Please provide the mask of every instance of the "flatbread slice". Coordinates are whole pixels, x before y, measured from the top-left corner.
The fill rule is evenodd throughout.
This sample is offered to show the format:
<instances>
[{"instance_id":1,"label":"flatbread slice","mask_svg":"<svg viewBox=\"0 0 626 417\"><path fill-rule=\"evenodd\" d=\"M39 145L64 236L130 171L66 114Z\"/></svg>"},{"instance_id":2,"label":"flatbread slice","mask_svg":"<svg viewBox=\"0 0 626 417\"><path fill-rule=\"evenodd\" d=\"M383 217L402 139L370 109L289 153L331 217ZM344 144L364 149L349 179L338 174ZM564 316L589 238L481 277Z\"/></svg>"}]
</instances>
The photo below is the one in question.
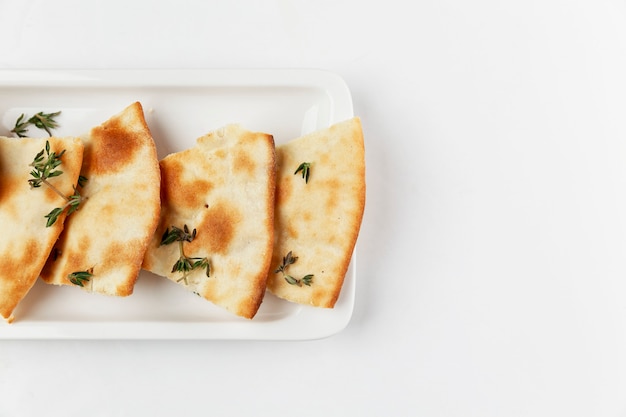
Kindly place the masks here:
<instances>
[{"instance_id":1,"label":"flatbread slice","mask_svg":"<svg viewBox=\"0 0 626 417\"><path fill-rule=\"evenodd\" d=\"M359 232L365 205L365 166L363 134L359 118L351 118L328 128L303 136L276 148L278 166L275 217L275 241L268 281L268 290L279 297L294 302L328 308L333 308L339 296Z\"/></svg>"},{"instance_id":2,"label":"flatbread slice","mask_svg":"<svg viewBox=\"0 0 626 417\"><path fill-rule=\"evenodd\" d=\"M33 177L29 173L34 169L30 166L38 152L46 150L46 140L49 144L49 154L60 155L61 164L55 169L63 174L47 179L63 196L71 196L78 179L83 155L83 145L79 139L70 137L41 139L27 138L20 139L0 137L0 224L2 228L2 239L0 239L0 314L10 322L13 318L13 311L34 284L56 240L63 229L67 211L63 211L54 224L48 227L46 217L53 209L63 207L66 201L46 185L32 189L28 181ZM44 153L45 160L49 156Z\"/></svg>"},{"instance_id":3,"label":"flatbread slice","mask_svg":"<svg viewBox=\"0 0 626 417\"><path fill-rule=\"evenodd\" d=\"M99 126L93 128L83 140L85 145L84 160L81 175L88 179L80 191L85 200L77 212L71 215L42 273L44 281L51 284L81 286L85 291L117 296L126 296L132 294L141 266L144 253L157 225L160 211L160 173L156 149L151 133L146 123L141 103L135 102ZM74 273L90 273L81 279Z\"/></svg>"},{"instance_id":4,"label":"flatbread slice","mask_svg":"<svg viewBox=\"0 0 626 417\"><path fill-rule=\"evenodd\" d=\"M249 131L237 125L229 125L199 138L195 147L167 156L160 162L162 174L162 207L160 223L144 259L144 269L168 278L232 313L250 319L254 317L264 297L273 240L273 222L275 179L275 151L273 137L268 134ZM186 225L188 234L196 233L191 241L175 241L171 244L161 245L163 236L177 228L183 231ZM172 269L181 256L181 245L185 256L206 264L187 272Z\"/></svg>"}]
</instances>

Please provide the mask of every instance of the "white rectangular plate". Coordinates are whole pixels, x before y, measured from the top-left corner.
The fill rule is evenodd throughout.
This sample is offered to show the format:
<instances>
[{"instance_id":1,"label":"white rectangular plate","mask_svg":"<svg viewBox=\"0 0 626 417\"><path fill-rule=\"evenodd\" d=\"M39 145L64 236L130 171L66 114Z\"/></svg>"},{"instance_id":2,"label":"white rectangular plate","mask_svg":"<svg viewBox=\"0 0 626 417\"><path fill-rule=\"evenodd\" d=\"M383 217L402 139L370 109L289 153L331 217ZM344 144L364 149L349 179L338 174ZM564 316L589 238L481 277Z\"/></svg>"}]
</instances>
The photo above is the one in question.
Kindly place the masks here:
<instances>
[{"instance_id":1,"label":"white rectangular plate","mask_svg":"<svg viewBox=\"0 0 626 417\"><path fill-rule=\"evenodd\" d=\"M344 81L335 74L317 70L204 70L26 71L0 70L0 135L8 135L20 113L63 111L58 120L60 127L53 132L59 136L78 136L86 133L135 101L141 102L160 157L194 146L196 138L228 123L238 123L247 129L272 133L277 145L314 130L326 127L353 116L351 95ZM38 281L15 311L15 320L12 324L0 323L0 339L220 339L299 340L326 337L341 331L350 321L354 303L356 273L354 255L340 296L334 309L324 309L294 304L267 294L255 318L251 320L240 318L198 297L166 279L141 271L132 296L119 298L87 293L77 288L51 286ZM30 130L30 136L42 136L42 131Z\"/></svg>"}]
</instances>

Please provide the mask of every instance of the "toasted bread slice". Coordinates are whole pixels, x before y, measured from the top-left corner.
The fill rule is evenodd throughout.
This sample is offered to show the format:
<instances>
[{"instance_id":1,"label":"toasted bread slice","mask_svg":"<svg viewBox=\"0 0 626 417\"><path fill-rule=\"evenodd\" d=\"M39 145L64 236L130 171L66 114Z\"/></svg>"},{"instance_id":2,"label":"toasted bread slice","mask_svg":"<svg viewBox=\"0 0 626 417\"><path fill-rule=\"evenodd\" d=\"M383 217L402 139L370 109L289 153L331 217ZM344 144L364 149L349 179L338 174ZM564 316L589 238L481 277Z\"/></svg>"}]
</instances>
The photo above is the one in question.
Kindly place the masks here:
<instances>
[{"instance_id":1,"label":"toasted bread slice","mask_svg":"<svg viewBox=\"0 0 626 417\"><path fill-rule=\"evenodd\" d=\"M45 150L47 140L50 154L60 155L61 164L56 168L63 174L47 179L63 196L71 196L78 179L83 155L83 145L79 138L61 138L53 137L46 139L24 138L20 139L0 137L0 223L3 237L0 241L0 314L10 322L13 318L13 311L35 283L55 242L63 229L67 211L63 211L54 224L46 228L47 220L46 215L56 208L63 207L66 201L51 188L44 185L32 189L28 181L33 178L30 174L33 169L30 165L38 153ZM46 160L48 154L42 154Z\"/></svg>"},{"instance_id":2,"label":"toasted bread slice","mask_svg":"<svg viewBox=\"0 0 626 417\"><path fill-rule=\"evenodd\" d=\"M199 138L195 147L167 156L160 162L162 174L162 207L160 223L144 259L144 269L168 278L232 313L247 318L254 318L264 296L273 240L273 221L275 178L275 151L273 137L268 134L249 131L237 125L229 125ZM186 225L189 234L196 233L193 239L161 245L164 235L174 227L184 231ZM207 265L186 272L172 269L181 256L181 247L186 257L195 258L194 263L206 259Z\"/></svg>"},{"instance_id":3,"label":"toasted bread slice","mask_svg":"<svg viewBox=\"0 0 626 417\"><path fill-rule=\"evenodd\" d=\"M124 297L132 293L148 243L151 239L158 222L160 210L160 173L155 145L140 103L136 102L94 129L83 139L85 146L84 160L81 175L88 179L80 191L85 200L79 209L69 217L64 231L61 235L42 273L45 282L60 285L80 285L86 291ZM70 275L77 272L88 272L93 275L84 281L70 279Z\"/></svg>"},{"instance_id":4,"label":"toasted bread slice","mask_svg":"<svg viewBox=\"0 0 626 417\"><path fill-rule=\"evenodd\" d=\"M363 137L360 119L354 118L304 136L277 147L277 162L278 166L275 217L275 241L268 281L268 290L279 297L294 302L332 309L338 299L359 232L365 205L365 166ZM302 163L309 164L306 170Z\"/></svg>"}]
</instances>

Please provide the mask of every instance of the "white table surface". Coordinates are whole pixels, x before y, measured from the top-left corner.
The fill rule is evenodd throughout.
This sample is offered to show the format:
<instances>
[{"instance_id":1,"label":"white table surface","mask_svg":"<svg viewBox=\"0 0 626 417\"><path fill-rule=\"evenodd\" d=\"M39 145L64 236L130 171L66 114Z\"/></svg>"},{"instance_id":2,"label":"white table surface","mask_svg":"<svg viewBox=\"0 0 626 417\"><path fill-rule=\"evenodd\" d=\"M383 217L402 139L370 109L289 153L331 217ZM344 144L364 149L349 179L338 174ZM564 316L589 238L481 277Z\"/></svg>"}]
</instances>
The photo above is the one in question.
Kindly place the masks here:
<instances>
[{"instance_id":1,"label":"white table surface","mask_svg":"<svg viewBox=\"0 0 626 417\"><path fill-rule=\"evenodd\" d=\"M0 0L0 69L217 68L316 68L333 71L343 77L352 91L355 115L361 116L366 137L368 190L366 211L358 244L356 301L352 321L340 334L319 340L298 342L204 341L0 341L0 416L272 415L283 416L626 416L626 7L625 1L420 1L407 8L405 1L156 1Z\"/></svg>"}]
</instances>

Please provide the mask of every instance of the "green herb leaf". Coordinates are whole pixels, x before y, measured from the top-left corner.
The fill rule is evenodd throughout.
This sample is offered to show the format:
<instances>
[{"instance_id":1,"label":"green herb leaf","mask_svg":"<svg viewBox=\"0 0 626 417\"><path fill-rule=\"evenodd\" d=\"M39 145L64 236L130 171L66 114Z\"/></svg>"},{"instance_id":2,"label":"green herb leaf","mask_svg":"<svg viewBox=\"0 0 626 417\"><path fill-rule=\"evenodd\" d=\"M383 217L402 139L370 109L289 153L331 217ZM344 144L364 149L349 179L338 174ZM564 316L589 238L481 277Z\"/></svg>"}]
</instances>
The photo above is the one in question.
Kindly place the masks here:
<instances>
[{"instance_id":1,"label":"green herb leaf","mask_svg":"<svg viewBox=\"0 0 626 417\"><path fill-rule=\"evenodd\" d=\"M16 134L19 137L26 137L28 134L28 127L32 125L47 132L49 136L52 136L52 129L55 129L59 126L55 119L57 116L61 114L61 110L57 112L49 113L40 112L27 119L23 113L19 116L11 132Z\"/></svg>"},{"instance_id":2,"label":"green herb leaf","mask_svg":"<svg viewBox=\"0 0 626 417\"><path fill-rule=\"evenodd\" d=\"M283 277L288 284L301 286L304 285L311 286L314 275L313 274L309 274L300 279L295 278L292 276L286 273L287 268L298 260L298 257L294 256L290 250L283 258L282 264L273 272L276 273L282 273Z\"/></svg>"},{"instance_id":3,"label":"green herb leaf","mask_svg":"<svg viewBox=\"0 0 626 417\"><path fill-rule=\"evenodd\" d=\"M208 258L204 257L206 258L188 258L193 261L195 262L192 264L192 270L198 268L202 269L206 269L206 276L210 278L210 267L209 263Z\"/></svg>"},{"instance_id":4,"label":"green herb leaf","mask_svg":"<svg viewBox=\"0 0 626 417\"><path fill-rule=\"evenodd\" d=\"M187 278L190 272L197 269L206 269L206 276L210 277L210 266L208 258L191 257L187 257L184 252L183 242L192 242L195 238L198 230L194 229L190 233L188 226L185 224L182 229L175 226L166 229L161 238L160 246L168 245L175 242L179 242L179 258L174 264L170 273L179 272L183 273L183 275L177 282L183 281L188 284Z\"/></svg>"},{"instance_id":5,"label":"green herb leaf","mask_svg":"<svg viewBox=\"0 0 626 417\"><path fill-rule=\"evenodd\" d=\"M312 280L314 276L313 274L308 274L303 277L302 280L301 280L304 285L310 286L312 282Z\"/></svg>"},{"instance_id":6,"label":"green herb leaf","mask_svg":"<svg viewBox=\"0 0 626 417\"><path fill-rule=\"evenodd\" d=\"M88 180L87 178L81 175L80 175L78 179L77 186L82 188Z\"/></svg>"},{"instance_id":7,"label":"green herb leaf","mask_svg":"<svg viewBox=\"0 0 626 417\"><path fill-rule=\"evenodd\" d=\"M284 273L287 267L297 261L298 257L294 257L292 254L292 251L289 251L286 256L283 257L283 259L282 264L273 272L277 273L282 272Z\"/></svg>"},{"instance_id":8,"label":"green herb leaf","mask_svg":"<svg viewBox=\"0 0 626 417\"><path fill-rule=\"evenodd\" d=\"M28 125L31 124L27 121L24 121L26 115L22 113L18 118L15 124L15 127L10 131L15 134L19 137L26 137L27 135Z\"/></svg>"},{"instance_id":9,"label":"green herb leaf","mask_svg":"<svg viewBox=\"0 0 626 417\"><path fill-rule=\"evenodd\" d=\"M169 227L163 234L161 239L160 246L167 245L177 241L183 241L192 242L196 235L197 231L195 229L190 233L187 225L184 225L183 230L173 225L170 231Z\"/></svg>"},{"instance_id":10,"label":"green herb leaf","mask_svg":"<svg viewBox=\"0 0 626 417\"><path fill-rule=\"evenodd\" d=\"M68 208L68 215L76 211L83 200L76 187L74 187L74 194L68 197L47 180L51 178L58 177L64 173L59 168L62 163L61 157L65 154L66 150L62 150L60 153L52 152L49 141L46 141L45 147L35 157L30 165L33 169L30 173L31 177L28 181L31 188L40 188L43 184L50 188L62 198L66 201L65 205L59 208L53 209L49 214L44 217L47 219L46 227L49 227L55 223L61 213ZM78 180L78 185L81 186L88 180L81 175Z\"/></svg>"},{"instance_id":11,"label":"green herb leaf","mask_svg":"<svg viewBox=\"0 0 626 417\"><path fill-rule=\"evenodd\" d=\"M84 288L84 282L89 282L93 274L93 267L88 270L84 271L78 271L68 274L67 278L71 283Z\"/></svg>"},{"instance_id":12,"label":"green herb leaf","mask_svg":"<svg viewBox=\"0 0 626 417\"><path fill-rule=\"evenodd\" d=\"M310 169L311 163L309 162L302 162L298 167L294 173L294 175L298 174L300 171L302 174L302 178L306 179L305 180L305 183L308 183L309 178L310 174Z\"/></svg>"},{"instance_id":13,"label":"green herb leaf","mask_svg":"<svg viewBox=\"0 0 626 417\"><path fill-rule=\"evenodd\" d=\"M298 284L298 280L293 277L289 275L285 275L284 278L288 283L292 285L296 285Z\"/></svg>"},{"instance_id":14,"label":"green herb leaf","mask_svg":"<svg viewBox=\"0 0 626 417\"><path fill-rule=\"evenodd\" d=\"M60 215L63 211L63 208L54 208L50 213L44 216L44 217L48 219L45 227L49 227L53 225L57 220Z\"/></svg>"},{"instance_id":15,"label":"green herb leaf","mask_svg":"<svg viewBox=\"0 0 626 417\"><path fill-rule=\"evenodd\" d=\"M45 148L36 155L30 165L33 169L30 174L33 178L27 180L32 188L37 188L47 181L47 179L61 175L64 171L56 170L62 163L61 157L65 154L65 149L58 154L55 152L50 152L50 144L48 140L46 142Z\"/></svg>"},{"instance_id":16,"label":"green herb leaf","mask_svg":"<svg viewBox=\"0 0 626 417\"><path fill-rule=\"evenodd\" d=\"M58 127L58 123L53 119L62 113L59 111L57 112L47 114L42 112L37 113L28 120L32 124L34 124L37 128L45 130L50 136L52 136L51 129L54 129Z\"/></svg>"}]
</instances>

